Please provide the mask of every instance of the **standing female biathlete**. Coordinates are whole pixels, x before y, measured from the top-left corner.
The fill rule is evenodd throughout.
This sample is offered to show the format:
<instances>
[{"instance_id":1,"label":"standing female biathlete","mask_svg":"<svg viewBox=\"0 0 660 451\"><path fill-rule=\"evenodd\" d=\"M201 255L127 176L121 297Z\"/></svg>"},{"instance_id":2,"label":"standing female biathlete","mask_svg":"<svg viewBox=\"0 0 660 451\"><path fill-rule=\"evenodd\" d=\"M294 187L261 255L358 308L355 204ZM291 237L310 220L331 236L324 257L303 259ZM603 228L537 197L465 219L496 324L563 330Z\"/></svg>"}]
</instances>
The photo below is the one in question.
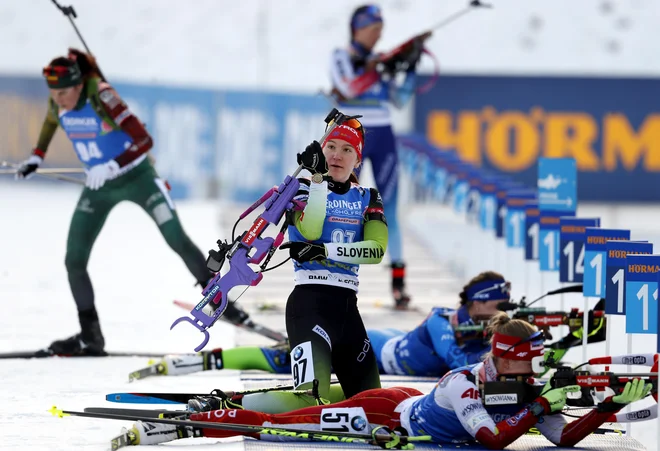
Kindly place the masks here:
<instances>
[{"instance_id":1,"label":"standing female biathlete","mask_svg":"<svg viewBox=\"0 0 660 451\"><path fill-rule=\"evenodd\" d=\"M361 162L364 139L361 123L355 119L351 119L334 128L322 145L314 140L298 158L298 163L313 174L310 180L300 179L300 189L294 198L306 203L304 209L293 214L288 231L289 241L281 245L280 249L287 249L294 262L295 286L287 301L286 310L286 327L291 349L291 368L295 390L311 390L315 379L319 382L317 398L282 392L274 392L249 395L242 399L243 407L267 412L281 412L316 404L320 399L337 401L371 388L381 387L375 356L357 307L358 275L359 264L376 264L381 262L387 246L387 226L378 190L364 188L353 182L353 171ZM209 397L197 403L192 399L188 406L196 410L210 410L219 406L218 399ZM342 389L329 389L333 369Z\"/></svg>"},{"instance_id":2,"label":"standing female biathlete","mask_svg":"<svg viewBox=\"0 0 660 451\"><path fill-rule=\"evenodd\" d=\"M382 77L367 90L360 93L353 83L358 76L376 67L375 56L372 52L381 35L383 23L380 9L374 5L358 7L352 15L350 23L351 41L349 48L334 50L331 60L331 77L334 96L340 109L347 115L362 115L361 121L368 130L363 156L370 160L373 170L375 181L384 205L384 213L388 220L389 236L388 250L392 269L392 290L396 308L406 309L410 299L405 290L405 265L403 257L401 233L399 228L397 214L398 180L398 160L395 137L392 130L388 102L399 108L406 104L412 96L415 82L415 68L420 54L411 55L405 80L400 87L396 85L394 80L386 80Z\"/></svg>"},{"instance_id":3,"label":"standing female biathlete","mask_svg":"<svg viewBox=\"0 0 660 451\"><path fill-rule=\"evenodd\" d=\"M361 123L354 119L337 126L329 135L321 147L315 140L299 157L299 163L312 173L311 181L303 180L297 200L307 201L303 212L296 212L289 230L289 241L280 247L289 248L294 264L296 285L287 302L286 311L287 334L290 341L292 372L295 389L311 389L313 379L319 380L319 395L324 398L329 392L331 370L335 372L345 396L349 397L367 389L381 387L376 359L357 306L358 276L359 264L380 264L387 247L388 229L380 196L376 188L367 189L357 184L353 171L360 166L365 139Z\"/></svg>"},{"instance_id":4,"label":"standing female biathlete","mask_svg":"<svg viewBox=\"0 0 660 451\"><path fill-rule=\"evenodd\" d=\"M504 313L500 313L491 320L490 331L492 336L491 353L484 362L456 369L446 374L428 395L411 388L402 387L368 390L342 402L330 405L312 407L282 414L273 414L244 410L220 410L190 415L192 420L277 427L289 427L319 430L346 426L345 431L368 433L377 426L384 426L393 431L397 429L412 437L430 436L432 442L440 444L454 444L476 440L489 449L503 449L535 426L554 445L572 447L609 420L611 415L629 404L645 397L652 387L640 378L628 382L621 394L607 398L589 413L570 423L560 413L567 401L567 393L580 391L579 385L552 389L548 382L537 397L511 405L484 406L479 385L485 381L496 381L502 376L530 378L532 374L532 358L543 355L543 336L533 326L521 320L512 320ZM240 434L212 429L185 427L137 422L132 429L141 444L157 443L190 436L227 437ZM244 434L257 438L272 439L269 435ZM341 424L334 420L342 419Z\"/></svg>"},{"instance_id":5,"label":"standing female biathlete","mask_svg":"<svg viewBox=\"0 0 660 451\"><path fill-rule=\"evenodd\" d=\"M510 301L510 284L498 273L489 271L481 273L469 281L460 294L461 301L458 310L441 307L433 308L427 318L412 331L407 332L391 329L370 329L367 333L377 359L380 374L390 374L440 377L452 369L479 362L490 347L481 331L472 333L455 331L456 326L469 326L488 319L498 312L497 307L500 302ZM205 351L198 354L165 356L161 361L164 366L166 375L182 375L205 370L232 369L244 370L253 369L282 374L291 372L291 361L283 346L279 345L274 347L241 347L232 349Z\"/></svg>"},{"instance_id":6,"label":"standing female biathlete","mask_svg":"<svg viewBox=\"0 0 660 451\"><path fill-rule=\"evenodd\" d=\"M53 342L49 347L50 353L62 355L103 355L105 343L95 306L93 290L87 267L92 247L110 212L120 202L126 200L134 202L143 208L156 223L167 243L182 259L199 284L204 288L212 275L206 266L205 257L184 232L165 183L157 174L146 154L152 148L152 139L142 124L108 83L102 80L94 58L87 54L71 48L68 56L55 58L43 71L50 93L48 112L32 155L17 168L16 179L28 179L39 167L45 157L46 151L58 127L62 128L72 143L76 154L87 170L86 186L81 194L70 224L65 261L71 290L78 309L81 332L69 338ZM230 314L242 313L230 303Z\"/></svg>"}]
</instances>

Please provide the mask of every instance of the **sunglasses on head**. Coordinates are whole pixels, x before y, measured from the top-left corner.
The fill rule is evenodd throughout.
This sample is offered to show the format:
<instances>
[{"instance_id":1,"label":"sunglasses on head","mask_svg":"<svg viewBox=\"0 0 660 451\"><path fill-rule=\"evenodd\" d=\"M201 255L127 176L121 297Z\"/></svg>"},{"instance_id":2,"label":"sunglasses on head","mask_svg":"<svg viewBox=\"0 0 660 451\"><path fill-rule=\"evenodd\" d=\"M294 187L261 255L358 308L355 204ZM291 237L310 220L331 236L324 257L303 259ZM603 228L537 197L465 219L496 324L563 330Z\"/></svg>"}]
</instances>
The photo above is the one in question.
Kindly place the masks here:
<instances>
[{"instance_id":1,"label":"sunglasses on head","mask_svg":"<svg viewBox=\"0 0 660 451\"><path fill-rule=\"evenodd\" d=\"M542 347L544 339L544 335L542 330L535 332L528 337L523 339L512 345L501 354L498 356L502 358L509 352L518 346L529 342L540 341L540 344Z\"/></svg>"},{"instance_id":2,"label":"sunglasses on head","mask_svg":"<svg viewBox=\"0 0 660 451\"><path fill-rule=\"evenodd\" d=\"M339 125L344 125L354 129L358 131L359 132L361 136L363 141L364 141L364 130L363 126L359 120L355 118L348 118L343 122ZM326 125L326 130L327 132L328 127L335 123L333 121Z\"/></svg>"},{"instance_id":3,"label":"sunglasses on head","mask_svg":"<svg viewBox=\"0 0 660 451\"><path fill-rule=\"evenodd\" d=\"M48 66L44 67L42 72L44 76L55 76L57 77L69 75L75 75L78 71L75 66Z\"/></svg>"}]
</instances>

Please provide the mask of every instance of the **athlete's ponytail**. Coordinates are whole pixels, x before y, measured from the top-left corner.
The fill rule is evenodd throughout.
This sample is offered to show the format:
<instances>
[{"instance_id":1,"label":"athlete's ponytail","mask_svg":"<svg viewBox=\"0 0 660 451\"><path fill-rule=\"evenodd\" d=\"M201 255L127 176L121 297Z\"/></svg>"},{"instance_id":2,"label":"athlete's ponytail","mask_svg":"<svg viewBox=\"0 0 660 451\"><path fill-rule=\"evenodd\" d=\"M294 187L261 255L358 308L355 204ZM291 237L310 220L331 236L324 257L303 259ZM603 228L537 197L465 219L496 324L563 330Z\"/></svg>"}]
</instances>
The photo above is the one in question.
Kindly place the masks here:
<instances>
[{"instance_id":1,"label":"athlete's ponytail","mask_svg":"<svg viewBox=\"0 0 660 451\"><path fill-rule=\"evenodd\" d=\"M492 344L492 338L495 333L512 337L520 338L522 340L529 338L533 334L537 331L536 327L526 321L517 319L513 319L508 316L506 312L497 312L490 320L487 327L487 333ZM490 351L483 357L485 359L491 356L496 363L498 357L493 355Z\"/></svg>"},{"instance_id":2,"label":"athlete's ponytail","mask_svg":"<svg viewBox=\"0 0 660 451\"><path fill-rule=\"evenodd\" d=\"M536 328L528 322L523 320L513 319L508 316L506 312L499 312L493 316L489 322L488 329L489 336L492 336L496 332L505 335L524 339L528 337L536 331Z\"/></svg>"},{"instance_id":3,"label":"athlete's ponytail","mask_svg":"<svg viewBox=\"0 0 660 451\"><path fill-rule=\"evenodd\" d=\"M96 61L95 57L87 53L81 51L74 48L69 48L68 59L75 62L79 67L83 77L86 80L96 77L101 78L100 70Z\"/></svg>"}]
</instances>

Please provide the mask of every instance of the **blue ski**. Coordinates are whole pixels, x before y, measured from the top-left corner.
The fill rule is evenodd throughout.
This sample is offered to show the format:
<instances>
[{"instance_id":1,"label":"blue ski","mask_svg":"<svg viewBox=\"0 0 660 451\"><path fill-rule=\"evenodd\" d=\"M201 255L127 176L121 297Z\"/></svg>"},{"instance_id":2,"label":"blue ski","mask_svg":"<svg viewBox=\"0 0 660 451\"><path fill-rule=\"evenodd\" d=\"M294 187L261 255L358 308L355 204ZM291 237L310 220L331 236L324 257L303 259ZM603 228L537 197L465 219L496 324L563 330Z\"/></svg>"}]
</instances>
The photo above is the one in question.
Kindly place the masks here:
<instances>
[{"instance_id":1,"label":"blue ski","mask_svg":"<svg viewBox=\"0 0 660 451\"><path fill-rule=\"evenodd\" d=\"M197 396L209 396L209 394L164 393L112 393L106 395L106 400L111 402L122 403L145 404L187 404L188 400Z\"/></svg>"}]
</instances>

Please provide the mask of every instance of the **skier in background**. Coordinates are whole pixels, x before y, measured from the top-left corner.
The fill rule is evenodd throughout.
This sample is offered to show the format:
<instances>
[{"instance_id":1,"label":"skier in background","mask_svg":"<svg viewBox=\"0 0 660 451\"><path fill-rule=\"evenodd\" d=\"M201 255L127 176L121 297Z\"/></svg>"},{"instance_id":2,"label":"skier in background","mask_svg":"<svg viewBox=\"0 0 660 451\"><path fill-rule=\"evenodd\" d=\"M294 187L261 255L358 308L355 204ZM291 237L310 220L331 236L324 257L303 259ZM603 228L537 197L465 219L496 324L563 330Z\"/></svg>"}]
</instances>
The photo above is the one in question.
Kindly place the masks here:
<instances>
[{"instance_id":1,"label":"skier in background","mask_svg":"<svg viewBox=\"0 0 660 451\"><path fill-rule=\"evenodd\" d=\"M68 56L55 58L42 70L50 92L47 114L36 145L30 157L19 166L16 173L16 179L26 179L33 175L43 161L48 147L58 127L62 127L70 140L79 159L86 168L86 185L81 194L70 224L65 261L72 294L77 306L81 332L66 339L54 341L46 351L56 355L104 355L105 342L94 301L94 294L87 267L92 247L110 212L120 202L126 200L136 203L145 210L156 223L167 243L182 259L199 284L204 288L213 274L207 269L205 257L183 230L165 182L159 177L146 153L152 148L152 139L140 121L130 110L112 87L101 78L95 59L89 54L70 48ZM225 316L236 321L248 319L246 314L231 304Z\"/></svg>"},{"instance_id":2,"label":"skier in background","mask_svg":"<svg viewBox=\"0 0 660 451\"><path fill-rule=\"evenodd\" d=\"M405 57L406 74L402 86L397 86L393 76L389 81L381 72L377 81L364 91L355 85L356 78L377 67L373 49L380 38L383 26L383 21L379 7L375 5L365 5L356 9L352 15L350 23L351 42L348 48L337 49L333 52L331 60L331 77L333 88L333 95L340 109L348 115L362 114L361 121L368 133L363 158L368 158L371 162L377 187L382 197L389 228L388 250L391 262L392 278L392 291L396 309L407 310L410 299L405 287L405 265L403 257L401 237L397 215L398 181L398 158L395 138L392 130L388 102L399 109L411 99L415 82L415 68L421 54L421 48L417 48Z\"/></svg>"}]
</instances>

